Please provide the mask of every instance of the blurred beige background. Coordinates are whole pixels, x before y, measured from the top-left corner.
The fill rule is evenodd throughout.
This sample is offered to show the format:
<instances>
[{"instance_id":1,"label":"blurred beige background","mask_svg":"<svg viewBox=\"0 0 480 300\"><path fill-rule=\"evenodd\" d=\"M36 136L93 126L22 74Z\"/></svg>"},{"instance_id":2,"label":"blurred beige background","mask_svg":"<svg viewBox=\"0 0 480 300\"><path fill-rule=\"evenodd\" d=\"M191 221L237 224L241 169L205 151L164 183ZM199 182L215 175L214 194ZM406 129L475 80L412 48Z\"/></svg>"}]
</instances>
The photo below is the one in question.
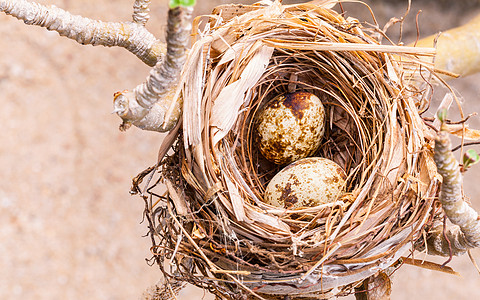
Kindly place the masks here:
<instances>
[{"instance_id":1,"label":"blurred beige background","mask_svg":"<svg viewBox=\"0 0 480 300\"><path fill-rule=\"evenodd\" d=\"M125 50L79 45L44 29L28 26L4 14L0 16L0 157L0 299L138 299L146 288L162 278L158 269L147 265L144 258L149 258L150 239L144 237L147 224L141 224L143 203L139 198L129 196L131 177L154 163L162 135L133 129L123 133L118 131L119 118L111 114L113 92L134 87L145 79L150 69ZM394 277L393 299L480 299L480 278L466 256L453 259L450 265L462 274L462 278L407 266L402 267ZM464 23L478 12L478 8L460 7L462 0L453 6L436 6L434 1L413 1L415 6L406 25L406 42L410 42L415 30L413 19L419 7L423 9L420 19L422 36ZM132 0L45 0L37 2L53 4L77 14L107 21L130 21ZM480 88L477 83L480 77L474 76L452 83L462 94L467 112L480 111ZM407 1L388 1L388 6L377 0L372 5L382 25L392 16L403 16ZM166 1L154 1L148 28L158 36L162 36L166 20ZM480 211L479 186L480 166L467 173L467 190L476 208ZM207 13L222 0L200 1L196 13ZM190 289L182 292L179 299L202 299L204 292ZM367 16L367 9L355 7L346 9L349 15ZM479 118L475 117L472 123L480 128ZM480 251L474 251L474 256L480 261ZM437 263L445 260L436 258Z\"/></svg>"}]
</instances>

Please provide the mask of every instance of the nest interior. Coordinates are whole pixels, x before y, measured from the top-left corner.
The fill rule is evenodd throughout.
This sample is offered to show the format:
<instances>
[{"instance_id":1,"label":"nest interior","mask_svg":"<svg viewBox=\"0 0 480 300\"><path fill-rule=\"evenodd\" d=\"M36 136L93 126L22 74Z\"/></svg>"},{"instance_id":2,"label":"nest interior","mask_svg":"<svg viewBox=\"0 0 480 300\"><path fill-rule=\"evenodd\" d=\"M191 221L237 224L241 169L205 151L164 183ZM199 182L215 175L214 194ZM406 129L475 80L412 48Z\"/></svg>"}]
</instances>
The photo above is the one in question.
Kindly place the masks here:
<instances>
[{"instance_id":1,"label":"nest interior","mask_svg":"<svg viewBox=\"0 0 480 300\"><path fill-rule=\"evenodd\" d=\"M434 214L434 200L439 183L432 157L432 134L420 115L429 105L429 80L433 78L432 66L418 58L433 55L432 50L381 44L371 36L383 35L377 26L366 27L354 18L345 18L333 9L336 0L314 4L228 5L217 7L210 16L195 19L193 32L200 32L198 24L206 21L205 27L196 37L180 79L179 90L184 100L182 120L163 142L159 164L139 176L135 182L136 187L146 175L151 174L143 193L151 232L153 254L168 280L185 281L210 290L219 296L235 299L247 294L266 297L282 296L323 298L348 293L359 281L391 266L422 236L422 230ZM254 131L255 117L264 105L277 95L297 91L307 91L321 98L326 111L326 133L315 156L333 160L345 170L347 175L346 192L332 203L292 210L274 207L263 202L264 190L270 179L282 168L265 160L257 150ZM157 191L164 185L166 192ZM168 259L171 269L165 266Z\"/></svg>"}]
</instances>

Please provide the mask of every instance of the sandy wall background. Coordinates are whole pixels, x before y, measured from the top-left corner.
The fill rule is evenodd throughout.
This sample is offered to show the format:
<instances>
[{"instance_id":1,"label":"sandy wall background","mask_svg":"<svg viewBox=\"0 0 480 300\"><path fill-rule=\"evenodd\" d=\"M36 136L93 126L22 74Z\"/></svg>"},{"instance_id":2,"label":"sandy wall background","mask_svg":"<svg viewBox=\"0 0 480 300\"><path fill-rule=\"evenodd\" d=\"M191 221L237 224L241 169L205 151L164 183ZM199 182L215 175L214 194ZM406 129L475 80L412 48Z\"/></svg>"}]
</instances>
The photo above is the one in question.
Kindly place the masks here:
<instances>
[{"instance_id":1,"label":"sandy wall background","mask_svg":"<svg viewBox=\"0 0 480 300\"><path fill-rule=\"evenodd\" d=\"M149 239L142 237L146 232L146 224L141 224L143 203L139 198L129 196L131 177L155 162L162 135L131 129L125 133L117 131L121 120L112 113L112 95L116 91L134 87L145 79L150 69L125 50L80 45L43 29L25 25L11 17L0 14L0 290L0 299L138 299L145 289L160 279L160 273L156 267L149 267L145 261L149 256ZM399 270L394 278L393 299L480 299L480 277L465 255L449 264L462 274L461 278L407 266ZM420 25L424 36L465 22L479 11L475 6L461 7L462 1L437 7L434 1L414 1L411 17L422 7ZM112 21L130 20L132 0L43 0L37 2L53 4L75 13L93 18ZM480 111L480 88L477 84L479 75L452 83L463 94L466 111ZM166 20L166 1L153 1L149 30L162 37ZM380 22L385 23L391 16L403 16L407 1L385 4L377 0L374 9ZM467 192L480 211L479 188L476 179L480 174L480 166L468 173ZM204 292L189 288L180 295L179 299L202 299ZM199 1L196 13L208 13L219 1ZM408 39L416 31L411 20L405 31ZM367 10L356 8L348 12L352 15L367 15ZM480 251L474 251L474 256L480 260ZM472 122L480 128L479 117Z\"/></svg>"}]
</instances>

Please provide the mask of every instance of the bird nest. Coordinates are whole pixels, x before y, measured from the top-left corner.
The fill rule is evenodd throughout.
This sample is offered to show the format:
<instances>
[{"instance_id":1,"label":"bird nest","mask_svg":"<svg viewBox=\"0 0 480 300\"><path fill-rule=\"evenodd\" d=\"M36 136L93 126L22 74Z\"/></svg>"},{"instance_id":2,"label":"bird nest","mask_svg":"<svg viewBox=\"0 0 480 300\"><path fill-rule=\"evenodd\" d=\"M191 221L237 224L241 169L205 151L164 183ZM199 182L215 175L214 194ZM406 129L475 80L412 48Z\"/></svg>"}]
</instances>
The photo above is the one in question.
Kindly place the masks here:
<instances>
[{"instance_id":1,"label":"bird nest","mask_svg":"<svg viewBox=\"0 0 480 300\"><path fill-rule=\"evenodd\" d=\"M366 28L355 19L346 18L332 9L333 3L326 4L268 5L234 5L217 7L211 16L196 19L193 32L198 32L198 20L207 20L204 30L197 34L183 70L179 90L184 102L182 120L166 138L160 152L158 164L139 175L134 181L134 189L144 196L153 245L152 251L168 282L187 282L208 289L220 297L240 299L245 295L276 299L288 295L292 298L325 298L348 293L362 280L391 266L420 239L435 210L433 204L439 186L432 150L433 134L419 115L429 106L429 81L434 75L429 65L420 61L419 57L433 55L432 50L381 44L371 36L382 34L376 27ZM311 156L328 158L343 168L347 175L344 192L331 202L311 207L291 208L274 207L264 202L264 192L269 180L283 168L265 160L258 150L254 127L256 115L274 96L303 90L315 94L322 100L326 115L325 134L317 151ZM148 176L148 181L142 190L138 185Z\"/></svg>"}]
</instances>

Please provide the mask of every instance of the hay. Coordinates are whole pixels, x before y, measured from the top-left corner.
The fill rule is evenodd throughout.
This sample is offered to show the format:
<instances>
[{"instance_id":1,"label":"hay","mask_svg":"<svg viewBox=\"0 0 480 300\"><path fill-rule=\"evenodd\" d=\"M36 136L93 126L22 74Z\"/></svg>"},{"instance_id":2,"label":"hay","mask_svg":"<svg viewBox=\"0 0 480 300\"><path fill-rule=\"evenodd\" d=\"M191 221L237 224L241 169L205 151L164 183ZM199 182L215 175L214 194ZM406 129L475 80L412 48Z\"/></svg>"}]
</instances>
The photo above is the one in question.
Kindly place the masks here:
<instances>
[{"instance_id":1,"label":"hay","mask_svg":"<svg viewBox=\"0 0 480 300\"><path fill-rule=\"evenodd\" d=\"M421 237L423 228L434 214L434 200L439 184L432 156L432 133L419 114L429 106L430 83L422 80L434 78L432 66L421 62L419 57L434 55L433 49L380 45L371 35L380 31L374 27L365 29L356 19L343 17L331 9L336 1L318 1L314 3L286 5L221 6L215 9L202 33L197 34L182 74L184 109L182 121L166 138L160 150L159 163L134 179L134 190L144 196L153 245L152 253L168 280L188 282L207 289L221 297L240 300L245 295L272 299L283 296L325 298L350 293L360 281L391 266ZM266 184L282 168L264 160L255 147L255 114L276 95L299 90L309 91L321 98L326 110L327 127L325 137L315 156L327 157L340 165L348 175L346 193L332 203L297 210L281 209L267 205L261 200ZM149 178L143 190L138 186L148 174ZM198 18L194 24L194 32L198 32ZM160 192L160 186L166 186L166 192Z\"/></svg>"}]
</instances>

